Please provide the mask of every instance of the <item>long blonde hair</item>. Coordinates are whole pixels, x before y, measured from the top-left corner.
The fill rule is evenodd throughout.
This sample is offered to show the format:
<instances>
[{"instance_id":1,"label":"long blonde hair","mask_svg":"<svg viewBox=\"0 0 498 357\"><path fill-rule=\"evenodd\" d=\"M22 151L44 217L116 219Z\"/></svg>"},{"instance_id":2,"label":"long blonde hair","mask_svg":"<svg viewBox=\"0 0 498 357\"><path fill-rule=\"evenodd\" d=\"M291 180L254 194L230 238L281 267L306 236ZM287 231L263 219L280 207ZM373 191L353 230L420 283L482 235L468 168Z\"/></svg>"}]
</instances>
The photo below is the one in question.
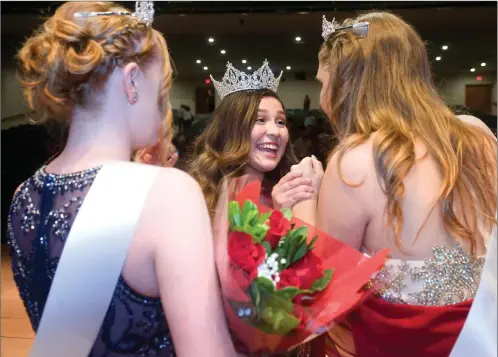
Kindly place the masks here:
<instances>
[{"instance_id":1,"label":"long blonde hair","mask_svg":"<svg viewBox=\"0 0 498 357\"><path fill-rule=\"evenodd\" d=\"M388 200L386 214L389 223L393 228L397 246L401 248L401 231L403 224L402 202L405 194L404 180L415 163L415 140L420 140L439 166L442 178L442 185L437 203L441 204L442 215L445 227L450 235L470 241L472 252L475 252L477 238L482 236L477 227L478 220L482 220L485 226L490 228L496 221L496 142L479 128L467 125L459 120L444 102L433 84L429 61L424 43L414 29L397 16L384 12L372 12L344 21L343 26L368 20L370 28L366 38L360 38L350 31L336 31L323 43L319 55L320 64L326 67L330 75L327 100L323 105L338 135L339 144L332 153L337 155L340 175L345 183L355 186L345 180L340 169L341 160L347 151L364 143L375 133L373 140L373 152L376 171ZM464 211L463 219L457 218L454 209L454 202L467 203L472 206Z\"/></svg>"}]
</instances>

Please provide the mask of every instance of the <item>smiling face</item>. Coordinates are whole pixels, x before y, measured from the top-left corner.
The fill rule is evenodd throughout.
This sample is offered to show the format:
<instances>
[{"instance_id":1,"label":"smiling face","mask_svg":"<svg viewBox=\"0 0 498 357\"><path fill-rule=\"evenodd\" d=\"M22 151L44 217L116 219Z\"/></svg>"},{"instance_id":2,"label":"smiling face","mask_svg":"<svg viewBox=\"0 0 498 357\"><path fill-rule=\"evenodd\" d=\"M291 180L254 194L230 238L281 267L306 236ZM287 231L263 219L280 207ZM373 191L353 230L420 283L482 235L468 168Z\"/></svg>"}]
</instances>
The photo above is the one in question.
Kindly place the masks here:
<instances>
[{"instance_id":1,"label":"smiling face","mask_svg":"<svg viewBox=\"0 0 498 357\"><path fill-rule=\"evenodd\" d=\"M285 153L289 137L289 133L286 124L286 117L281 103L275 97L263 97L259 105L256 121L252 129L250 138L251 142L251 149L249 155L249 167L259 172L264 173L274 170L277 166Z\"/></svg>"}]
</instances>

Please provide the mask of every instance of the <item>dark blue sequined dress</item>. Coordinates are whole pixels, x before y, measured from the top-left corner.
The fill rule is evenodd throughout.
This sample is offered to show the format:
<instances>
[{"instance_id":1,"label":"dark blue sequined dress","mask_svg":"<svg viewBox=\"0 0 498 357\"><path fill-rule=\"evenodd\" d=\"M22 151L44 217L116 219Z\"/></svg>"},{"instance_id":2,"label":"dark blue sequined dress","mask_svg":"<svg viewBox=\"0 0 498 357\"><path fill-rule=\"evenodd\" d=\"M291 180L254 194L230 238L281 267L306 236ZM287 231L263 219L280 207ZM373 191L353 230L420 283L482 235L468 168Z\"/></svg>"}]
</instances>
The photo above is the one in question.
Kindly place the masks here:
<instances>
[{"instance_id":1,"label":"dark blue sequined dress","mask_svg":"<svg viewBox=\"0 0 498 357\"><path fill-rule=\"evenodd\" d=\"M45 168L41 168L31 177L23 183L13 198L8 219L8 241L12 257L12 266L14 278L34 330L37 330L61 254L69 231L83 201L100 168L92 169L72 174L58 175L46 173ZM174 349L160 299L148 298L133 291L121 277L118 282L99 334L89 357L175 357Z\"/></svg>"}]
</instances>

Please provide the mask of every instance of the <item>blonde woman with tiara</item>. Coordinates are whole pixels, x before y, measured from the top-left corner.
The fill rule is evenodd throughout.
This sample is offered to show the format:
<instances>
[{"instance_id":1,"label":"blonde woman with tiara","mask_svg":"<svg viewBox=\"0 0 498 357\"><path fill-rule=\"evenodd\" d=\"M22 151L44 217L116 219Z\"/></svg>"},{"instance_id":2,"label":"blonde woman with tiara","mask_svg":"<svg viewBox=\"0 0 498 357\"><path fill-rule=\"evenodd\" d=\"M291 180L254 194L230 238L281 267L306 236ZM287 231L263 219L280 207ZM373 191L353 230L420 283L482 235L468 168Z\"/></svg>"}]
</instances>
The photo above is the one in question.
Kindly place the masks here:
<instances>
[{"instance_id":1,"label":"blonde woman with tiara","mask_svg":"<svg viewBox=\"0 0 498 357\"><path fill-rule=\"evenodd\" d=\"M21 81L27 101L40 117L70 122L70 129L66 147L53 161L38 170L20 186L14 196L8 217L8 236L15 280L36 336L31 356L42 357L235 356L235 352L225 322L214 263L210 220L201 189L193 179L178 170L128 162L134 150L157 145L159 127L170 109L167 104L172 81L172 71L166 42L163 36L151 27L154 12L152 2L138 2L135 13L110 2L69 2L62 5L23 46L18 55Z\"/></svg>"},{"instance_id":2,"label":"blonde woman with tiara","mask_svg":"<svg viewBox=\"0 0 498 357\"><path fill-rule=\"evenodd\" d=\"M363 304L349 319L354 344L349 349L349 355L360 357L458 357L463 356L496 357L496 351L496 138L478 118L458 117L448 108L432 83L432 75L424 42L413 28L397 16L384 12L372 12L338 23L324 18L322 28L323 43L318 56L319 64L317 79L322 83L321 106L334 126L340 142L332 153L320 189L316 219L317 227L368 255L383 248L391 248L392 256L384 269L374 280L384 283L384 288ZM332 341L336 340L336 331L331 331ZM494 311L493 316L486 316L486 310Z\"/></svg>"}]
</instances>

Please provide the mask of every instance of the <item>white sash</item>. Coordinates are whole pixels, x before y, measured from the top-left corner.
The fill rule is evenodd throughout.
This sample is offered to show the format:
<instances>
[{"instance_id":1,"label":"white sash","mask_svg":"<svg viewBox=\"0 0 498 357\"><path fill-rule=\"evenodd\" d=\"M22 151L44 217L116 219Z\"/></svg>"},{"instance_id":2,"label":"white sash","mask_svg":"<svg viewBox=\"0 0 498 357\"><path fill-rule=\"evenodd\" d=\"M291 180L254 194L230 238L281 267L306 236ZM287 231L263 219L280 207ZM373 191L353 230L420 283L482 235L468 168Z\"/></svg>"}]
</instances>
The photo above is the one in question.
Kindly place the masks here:
<instances>
[{"instance_id":1,"label":"white sash","mask_svg":"<svg viewBox=\"0 0 498 357\"><path fill-rule=\"evenodd\" d=\"M463 328L449 357L497 357L497 253L497 229L495 225L487 249L486 260L483 269L479 286L473 303Z\"/></svg>"},{"instance_id":2,"label":"white sash","mask_svg":"<svg viewBox=\"0 0 498 357\"><path fill-rule=\"evenodd\" d=\"M63 250L41 319L30 357L87 357L95 341L108 308L119 277L148 192L159 171L159 167L140 165L127 162L113 162L103 166L97 175L85 199L73 224Z\"/></svg>"}]
</instances>

